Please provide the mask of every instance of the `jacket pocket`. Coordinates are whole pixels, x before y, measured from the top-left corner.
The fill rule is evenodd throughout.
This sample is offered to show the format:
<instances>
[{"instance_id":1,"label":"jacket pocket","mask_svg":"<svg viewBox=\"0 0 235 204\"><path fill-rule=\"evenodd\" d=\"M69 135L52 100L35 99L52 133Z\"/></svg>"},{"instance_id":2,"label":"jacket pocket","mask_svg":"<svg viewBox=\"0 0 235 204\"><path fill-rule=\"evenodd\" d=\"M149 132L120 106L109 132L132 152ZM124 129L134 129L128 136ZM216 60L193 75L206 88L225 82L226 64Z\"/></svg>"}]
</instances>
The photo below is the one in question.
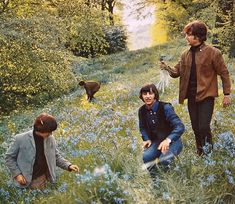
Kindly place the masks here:
<instances>
[{"instance_id":1,"label":"jacket pocket","mask_svg":"<svg viewBox=\"0 0 235 204\"><path fill-rule=\"evenodd\" d=\"M203 62L205 63L200 63L197 65L196 65L199 71L198 73L200 76L201 77L209 77L213 75L214 71L212 64L208 62Z\"/></svg>"}]
</instances>

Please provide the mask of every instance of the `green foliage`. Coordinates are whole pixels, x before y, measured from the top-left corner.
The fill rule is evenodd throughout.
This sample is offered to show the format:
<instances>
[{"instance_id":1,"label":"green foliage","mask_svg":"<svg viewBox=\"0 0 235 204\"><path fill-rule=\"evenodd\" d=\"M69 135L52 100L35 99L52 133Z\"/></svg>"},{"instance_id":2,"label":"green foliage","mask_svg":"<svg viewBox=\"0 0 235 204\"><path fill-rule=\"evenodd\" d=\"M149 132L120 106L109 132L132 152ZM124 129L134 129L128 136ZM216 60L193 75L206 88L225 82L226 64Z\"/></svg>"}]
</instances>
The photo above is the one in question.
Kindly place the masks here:
<instances>
[{"instance_id":1,"label":"green foliage","mask_svg":"<svg viewBox=\"0 0 235 204\"><path fill-rule=\"evenodd\" d=\"M9 21L5 20L0 31L1 35L0 42L1 51L0 54L1 60L0 64L1 92L0 98L1 104L1 111L7 112L29 104L42 104L51 99L57 97L63 93L66 93L74 87L75 78L69 67L69 64L64 57L57 42L58 40L63 38L53 25L45 27L41 22L40 17L36 18L28 19L25 20L21 19L16 19Z\"/></svg>"},{"instance_id":2,"label":"green foliage","mask_svg":"<svg viewBox=\"0 0 235 204\"><path fill-rule=\"evenodd\" d=\"M122 51L127 49L127 36L125 31L123 27L119 26L103 26L100 20L94 21L94 19L88 20L91 18L85 19L85 16L82 21L78 24L77 33L71 36L70 40L67 44L76 56L91 57L98 56L104 54L110 54ZM88 29L90 34L87 36Z\"/></svg>"},{"instance_id":3,"label":"green foliage","mask_svg":"<svg viewBox=\"0 0 235 204\"><path fill-rule=\"evenodd\" d=\"M70 48L76 56L90 57L94 57L100 54L101 53L105 53L105 48L108 46L106 41L105 40L105 35L102 29L102 23L99 21L94 22L93 18L90 22L89 19L84 19L84 21L79 23L77 27L77 33L71 36L69 43L68 43ZM87 33L89 29L89 36Z\"/></svg>"},{"instance_id":4,"label":"green foliage","mask_svg":"<svg viewBox=\"0 0 235 204\"><path fill-rule=\"evenodd\" d=\"M171 37L175 37L179 36L183 29L186 24L194 20L200 20L206 23L208 27L209 38L213 35L215 35L217 39L213 38L213 43L217 41L216 46L217 46L226 53L230 53L230 57L234 56L235 45L234 38L235 34L234 23L234 3L231 1L215 0L197 0L193 1L185 0L179 0L175 1L171 0L162 1L154 0L145 0L142 2L152 3L156 4L157 12L157 19L163 22L167 27L168 35ZM220 23L219 26L216 24ZM219 18L219 22L217 22Z\"/></svg>"},{"instance_id":5,"label":"green foliage","mask_svg":"<svg viewBox=\"0 0 235 204\"><path fill-rule=\"evenodd\" d=\"M142 50L121 52L115 55L103 56L99 58L86 60L81 63L77 63L75 73L79 74L79 77L100 78L106 74L108 83L103 84L96 96L96 100L92 103L86 102L84 89L80 89L65 97L53 101L42 108L14 113L2 119L0 125L0 138L1 145L0 152L5 152L12 134L18 133L31 127L33 119L39 112L48 112L57 118L60 127L54 132L59 148L68 159L79 166L80 170L79 174L75 174L58 170L58 182L54 189L50 186L43 191L37 190L31 191L14 188L11 183L6 168L3 153L0 157L1 172L0 177L0 198L2 203L63 203L66 199L67 203L163 203L233 203L234 199L235 174L234 145L234 126L235 122L234 113L234 104L229 108L223 109L220 104L221 98L217 99L213 118L212 129L214 136L214 152L204 157L198 157L195 152L195 142L186 105L179 105L177 101L178 93L178 80L174 79L170 80L170 84L166 89L164 93L160 92L160 100L172 103L176 112L185 124L187 130L182 137L184 147L183 151L167 173L159 171L157 180L153 183L147 172L142 170L142 142L138 128L138 108L142 105L142 101L138 98L139 89L143 84L152 82L156 84L159 80L159 68L156 63L161 55L165 53L167 61L171 64L175 64L180 54L185 48L179 40L168 44ZM84 75L79 71L81 67L85 67ZM235 66L232 61L231 67Z\"/></svg>"},{"instance_id":6,"label":"green foliage","mask_svg":"<svg viewBox=\"0 0 235 204\"><path fill-rule=\"evenodd\" d=\"M189 22L196 19L204 21L207 25L212 26L211 23L215 22L212 20L216 17L213 15L208 15L208 13L213 13L211 8L209 7L211 3L209 0L203 1L202 0L192 1L186 0L174 1L168 0L170 1L165 1L165 3L161 3L157 4L157 7L159 7L159 13L157 13L158 17L164 21L165 22L166 22L169 33L167 33L171 36L174 36L179 35L182 31L183 27Z\"/></svg>"},{"instance_id":7,"label":"green foliage","mask_svg":"<svg viewBox=\"0 0 235 204\"><path fill-rule=\"evenodd\" d=\"M227 1L220 0L219 2L218 0L218 6L213 9L216 11L216 18L215 27L213 31L214 33L214 40L218 41L217 42L216 46L217 46L222 49L223 52L228 53L230 57L235 57L235 27L235 18L234 14L235 8L235 2L231 0Z\"/></svg>"},{"instance_id":8,"label":"green foliage","mask_svg":"<svg viewBox=\"0 0 235 204\"><path fill-rule=\"evenodd\" d=\"M166 4L159 5L159 11L160 11L158 15L159 17L163 18L163 21L166 22L167 28L168 26L170 36L173 35L177 34L181 32L184 25L188 20L190 17L189 13L187 11L184 7L180 6L175 2L168 1Z\"/></svg>"},{"instance_id":9,"label":"green foliage","mask_svg":"<svg viewBox=\"0 0 235 204\"><path fill-rule=\"evenodd\" d=\"M34 0L4 0L0 1L0 15L11 17L16 17L14 16L21 17L25 17L23 18L29 17L40 11L44 8L46 1Z\"/></svg>"},{"instance_id":10,"label":"green foliage","mask_svg":"<svg viewBox=\"0 0 235 204\"><path fill-rule=\"evenodd\" d=\"M225 26L218 28L216 28L214 32L217 33L217 37L218 43L215 45L220 47L224 53L230 53L228 54L232 57L235 57L235 40L234 42L235 36L235 31L234 26L226 25Z\"/></svg>"},{"instance_id":11,"label":"green foliage","mask_svg":"<svg viewBox=\"0 0 235 204\"><path fill-rule=\"evenodd\" d=\"M104 28L105 38L106 42L108 43L108 47L106 49L107 54L110 54L126 50L127 48L127 36L126 32L123 27L119 26L109 26Z\"/></svg>"}]
</instances>

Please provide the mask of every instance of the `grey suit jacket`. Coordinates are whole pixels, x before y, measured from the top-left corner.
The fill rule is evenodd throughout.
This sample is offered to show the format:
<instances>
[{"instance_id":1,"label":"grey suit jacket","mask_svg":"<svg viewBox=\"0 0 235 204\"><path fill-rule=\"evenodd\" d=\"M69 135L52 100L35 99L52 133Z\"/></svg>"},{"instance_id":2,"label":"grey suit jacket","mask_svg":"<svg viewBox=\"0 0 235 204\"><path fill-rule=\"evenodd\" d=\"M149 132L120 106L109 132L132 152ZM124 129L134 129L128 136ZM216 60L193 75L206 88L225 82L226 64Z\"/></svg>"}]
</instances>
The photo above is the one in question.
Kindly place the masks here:
<instances>
[{"instance_id":1,"label":"grey suit jacket","mask_svg":"<svg viewBox=\"0 0 235 204\"><path fill-rule=\"evenodd\" d=\"M10 171L13 178L20 174L24 176L27 182L26 186L21 186L17 183L15 184L21 187L26 187L31 183L32 179L33 167L35 160L36 151L34 138L33 135L33 130L26 132L15 136L7 151L5 156L6 164ZM68 166L72 164L63 158L56 147L55 139L52 135L44 139L44 151L49 171L50 175L50 181L55 184L56 179L56 175L55 170L57 166L65 170L68 170Z\"/></svg>"}]
</instances>

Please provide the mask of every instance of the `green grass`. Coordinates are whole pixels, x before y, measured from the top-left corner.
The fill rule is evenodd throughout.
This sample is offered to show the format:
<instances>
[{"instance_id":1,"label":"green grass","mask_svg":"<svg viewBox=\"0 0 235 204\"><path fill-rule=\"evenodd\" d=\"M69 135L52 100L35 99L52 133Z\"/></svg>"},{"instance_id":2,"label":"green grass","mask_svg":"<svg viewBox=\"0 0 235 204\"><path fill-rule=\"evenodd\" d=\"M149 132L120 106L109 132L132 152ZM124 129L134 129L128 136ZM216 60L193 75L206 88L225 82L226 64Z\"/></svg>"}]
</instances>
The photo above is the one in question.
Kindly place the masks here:
<instances>
[{"instance_id":1,"label":"green grass","mask_svg":"<svg viewBox=\"0 0 235 204\"><path fill-rule=\"evenodd\" d=\"M216 100L215 110L212 125L214 136L214 141L218 143L212 155L204 158L197 157L195 153L195 143L186 106L178 104L178 79L171 79L169 84L164 93L160 93L160 100L172 103L177 113L185 124L187 130L182 137L184 145L184 150L167 173L159 172L159 180L153 185L148 173L142 169L142 142L138 127L138 118L137 114L138 108L142 105L142 101L138 98L139 90L145 83L157 83L159 79L159 71L158 60L161 55L165 55L169 64L175 64L185 46L182 41L176 42L137 51L125 52L80 62L74 62L74 72L77 73L79 79L96 80L103 82L100 91L95 95L96 99L92 104L86 101L85 91L79 87L75 92L49 103L44 108L30 109L14 113L1 119L0 129L1 155L0 160L1 168L0 181L1 179L0 203L68 203L162 203L234 203L235 199L235 159L235 144L234 140L235 128L235 122L234 103L230 108L222 109L221 104L221 97ZM10 139L13 135L31 127L35 117L43 110L55 116L60 124L58 129L55 133L59 146L65 157L80 166L80 174L69 173L58 169L58 183L55 187L47 189L43 192L37 191L22 191L13 187L9 181L9 175L5 166L3 157ZM229 67L234 80L234 61L230 61ZM95 171L100 170L100 174Z\"/></svg>"}]
</instances>

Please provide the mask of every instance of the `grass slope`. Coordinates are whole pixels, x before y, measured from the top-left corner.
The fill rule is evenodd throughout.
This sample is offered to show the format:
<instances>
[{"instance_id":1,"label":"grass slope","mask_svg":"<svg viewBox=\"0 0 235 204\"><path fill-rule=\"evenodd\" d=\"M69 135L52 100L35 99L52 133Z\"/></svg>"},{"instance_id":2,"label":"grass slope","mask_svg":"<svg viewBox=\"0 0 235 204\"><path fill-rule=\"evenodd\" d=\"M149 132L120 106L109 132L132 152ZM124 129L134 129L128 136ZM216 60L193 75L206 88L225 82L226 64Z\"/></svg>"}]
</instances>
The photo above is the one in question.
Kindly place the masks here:
<instances>
[{"instance_id":1,"label":"grass slope","mask_svg":"<svg viewBox=\"0 0 235 204\"><path fill-rule=\"evenodd\" d=\"M0 171L0 203L7 203L88 203L201 203L235 203L235 143L234 139L235 129L235 121L234 104L230 107L225 109L221 108L221 98L217 98L212 123L215 145L213 153L204 158L198 158L195 153L195 143L187 111L186 105L178 105L178 79L170 79L170 84L160 96L160 100L171 102L175 108L175 110L185 124L187 130L182 137L185 148L168 173L159 172L159 178L154 185L146 171L142 170L142 141L138 129L138 119L137 112L142 103L138 98L139 88L146 83L158 83L161 79L157 61L161 55L165 55L169 64L175 64L181 52L185 47L183 41L176 42L141 50L121 53L81 62L74 61L74 70L80 79L101 81L102 85L100 90L96 95L96 100L92 103L87 102L84 90L80 89L70 94L52 102L43 108L27 110L13 113L9 116L2 118L0 126L0 140L1 144ZM59 148L67 158L80 166L80 174L69 173L58 169L58 182L56 186L50 187L42 191L38 190L31 191L16 189L12 184L9 178L9 174L4 164L4 154L12 136L27 129L31 128L34 118L42 111L48 112L56 117L59 123L59 128L54 134L57 139ZM234 61L228 61L228 65L234 81Z\"/></svg>"}]
</instances>

